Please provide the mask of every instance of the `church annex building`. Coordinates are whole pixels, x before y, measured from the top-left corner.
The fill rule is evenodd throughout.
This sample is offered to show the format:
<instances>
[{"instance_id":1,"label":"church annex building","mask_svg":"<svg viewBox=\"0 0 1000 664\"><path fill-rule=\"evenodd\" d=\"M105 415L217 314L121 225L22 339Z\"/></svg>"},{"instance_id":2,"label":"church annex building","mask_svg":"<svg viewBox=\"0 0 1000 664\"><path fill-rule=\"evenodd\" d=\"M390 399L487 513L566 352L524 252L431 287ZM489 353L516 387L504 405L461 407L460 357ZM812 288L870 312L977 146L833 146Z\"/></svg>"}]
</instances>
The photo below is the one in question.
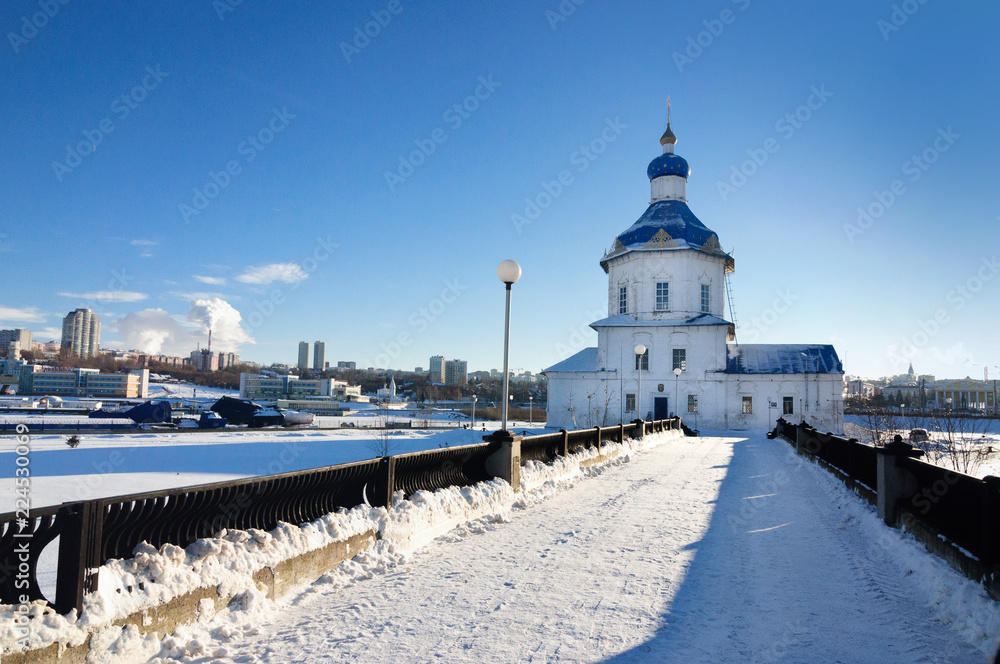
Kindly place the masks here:
<instances>
[{"instance_id":1,"label":"church annex building","mask_svg":"<svg viewBox=\"0 0 1000 664\"><path fill-rule=\"evenodd\" d=\"M689 166L685 159L673 153L676 140L669 123L661 141L664 153L651 162L647 171L652 190L651 203L639 220L618 236L599 263L608 275L608 317L590 324L598 333L598 347L587 348L544 371L548 379L547 426L567 429L614 424L640 417L657 419L680 413L688 425L702 429L770 429L778 416L794 422L804 420L824 431L843 431L843 366L832 345L735 344L735 326L725 318L726 275L736 270L733 258L722 249L718 236L698 219L687 205L686 188ZM640 357L635 348L647 348Z\"/></svg>"}]
</instances>

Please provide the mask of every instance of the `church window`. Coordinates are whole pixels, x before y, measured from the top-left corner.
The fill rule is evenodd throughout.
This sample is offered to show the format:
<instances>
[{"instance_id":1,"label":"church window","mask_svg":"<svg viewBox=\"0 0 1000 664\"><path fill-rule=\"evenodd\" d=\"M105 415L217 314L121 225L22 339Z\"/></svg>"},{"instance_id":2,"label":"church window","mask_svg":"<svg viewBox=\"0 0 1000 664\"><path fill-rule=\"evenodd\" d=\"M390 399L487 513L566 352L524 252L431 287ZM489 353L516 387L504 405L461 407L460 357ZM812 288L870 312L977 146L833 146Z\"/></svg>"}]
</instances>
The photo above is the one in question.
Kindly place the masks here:
<instances>
[{"instance_id":1,"label":"church window","mask_svg":"<svg viewBox=\"0 0 1000 664\"><path fill-rule=\"evenodd\" d=\"M669 282L656 282L656 294L655 309L658 311L669 311Z\"/></svg>"},{"instance_id":2,"label":"church window","mask_svg":"<svg viewBox=\"0 0 1000 664\"><path fill-rule=\"evenodd\" d=\"M701 287L701 313L710 313L710 285L702 284Z\"/></svg>"},{"instance_id":3,"label":"church window","mask_svg":"<svg viewBox=\"0 0 1000 664\"><path fill-rule=\"evenodd\" d=\"M742 396L742 414L753 414L752 401L752 396Z\"/></svg>"},{"instance_id":4,"label":"church window","mask_svg":"<svg viewBox=\"0 0 1000 664\"><path fill-rule=\"evenodd\" d=\"M794 402L794 398L786 395L783 399L783 414L787 415L794 414L793 406Z\"/></svg>"},{"instance_id":5,"label":"church window","mask_svg":"<svg viewBox=\"0 0 1000 664\"><path fill-rule=\"evenodd\" d=\"M641 357L641 368L644 372L649 370L649 351L648 347ZM636 354L635 357L635 369L638 370L640 369L640 356Z\"/></svg>"},{"instance_id":6,"label":"church window","mask_svg":"<svg viewBox=\"0 0 1000 664\"><path fill-rule=\"evenodd\" d=\"M627 314L627 286L621 286L619 289L619 314Z\"/></svg>"},{"instance_id":7,"label":"church window","mask_svg":"<svg viewBox=\"0 0 1000 664\"><path fill-rule=\"evenodd\" d=\"M681 369L682 371L686 371L686 349L673 349L673 369Z\"/></svg>"},{"instance_id":8,"label":"church window","mask_svg":"<svg viewBox=\"0 0 1000 664\"><path fill-rule=\"evenodd\" d=\"M636 399L635 394L626 394L625 410L630 412L635 411L636 407Z\"/></svg>"},{"instance_id":9,"label":"church window","mask_svg":"<svg viewBox=\"0 0 1000 664\"><path fill-rule=\"evenodd\" d=\"M697 395L688 395L688 399L687 412L698 412L698 399Z\"/></svg>"}]
</instances>

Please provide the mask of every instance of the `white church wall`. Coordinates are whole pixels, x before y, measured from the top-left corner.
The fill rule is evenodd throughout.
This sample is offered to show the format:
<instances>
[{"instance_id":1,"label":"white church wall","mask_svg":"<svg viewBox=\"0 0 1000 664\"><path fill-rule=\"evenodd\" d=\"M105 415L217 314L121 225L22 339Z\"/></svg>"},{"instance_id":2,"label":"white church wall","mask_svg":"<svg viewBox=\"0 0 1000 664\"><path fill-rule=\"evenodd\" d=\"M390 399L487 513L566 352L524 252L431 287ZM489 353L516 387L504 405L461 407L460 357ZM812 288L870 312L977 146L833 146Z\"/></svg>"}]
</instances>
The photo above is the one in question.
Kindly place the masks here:
<instances>
[{"instance_id":1,"label":"white church wall","mask_svg":"<svg viewBox=\"0 0 1000 664\"><path fill-rule=\"evenodd\" d=\"M724 259L692 250L677 249L654 251L634 251L612 259L608 264L609 276L608 310L609 316L620 315L619 288L627 286L627 313L639 318L660 319L688 319L701 314L701 284L710 286L709 313L724 319ZM661 311L656 310L656 285L659 281L669 283L669 310Z\"/></svg>"}]
</instances>

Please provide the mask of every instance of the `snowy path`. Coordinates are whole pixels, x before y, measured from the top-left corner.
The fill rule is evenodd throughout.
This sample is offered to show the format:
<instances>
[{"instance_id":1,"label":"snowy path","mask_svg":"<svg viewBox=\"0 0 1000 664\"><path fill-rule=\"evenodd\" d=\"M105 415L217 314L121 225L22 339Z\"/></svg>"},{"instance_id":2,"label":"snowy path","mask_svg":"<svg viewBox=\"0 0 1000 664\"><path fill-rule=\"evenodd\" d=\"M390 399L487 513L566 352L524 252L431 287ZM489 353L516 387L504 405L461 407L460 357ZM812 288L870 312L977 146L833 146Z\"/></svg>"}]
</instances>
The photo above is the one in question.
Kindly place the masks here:
<instances>
[{"instance_id":1,"label":"snowy path","mask_svg":"<svg viewBox=\"0 0 1000 664\"><path fill-rule=\"evenodd\" d=\"M673 440L526 509L514 509L509 522L453 532L414 554L404 566L340 589L318 583L292 603L281 605L276 619L239 643L226 643L228 661L241 662L608 662L983 662L984 655L938 619L925 568L954 573L895 534L880 538L873 517L820 469L800 461L783 441L768 441L761 435L748 438L706 438ZM912 575L905 562L917 558L918 570Z\"/></svg>"}]
</instances>

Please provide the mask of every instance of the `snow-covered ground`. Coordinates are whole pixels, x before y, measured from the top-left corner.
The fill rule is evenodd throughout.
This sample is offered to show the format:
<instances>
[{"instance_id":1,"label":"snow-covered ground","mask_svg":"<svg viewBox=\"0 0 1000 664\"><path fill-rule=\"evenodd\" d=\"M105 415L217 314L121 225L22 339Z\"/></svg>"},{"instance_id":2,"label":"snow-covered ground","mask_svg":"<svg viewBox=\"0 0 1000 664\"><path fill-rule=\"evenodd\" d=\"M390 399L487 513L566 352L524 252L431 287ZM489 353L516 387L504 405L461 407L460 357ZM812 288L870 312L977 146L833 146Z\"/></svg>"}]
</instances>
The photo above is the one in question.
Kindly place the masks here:
<instances>
[{"instance_id":1,"label":"snow-covered ground","mask_svg":"<svg viewBox=\"0 0 1000 664\"><path fill-rule=\"evenodd\" d=\"M510 662L514 661L637 662L745 661L750 662L982 662L1000 633L1000 610L978 584L968 581L905 534L885 527L870 508L823 469L792 453L787 442L731 432L710 437L669 439L647 452L626 454L604 470L563 472L535 463L526 468L522 494L516 496L493 481L474 489L421 494L382 517L383 538L373 550L345 564L299 594L272 605L251 589L224 611L159 642L106 634L108 661L195 662ZM110 656L122 648L132 654L116 659Z\"/></svg>"}]
</instances>

